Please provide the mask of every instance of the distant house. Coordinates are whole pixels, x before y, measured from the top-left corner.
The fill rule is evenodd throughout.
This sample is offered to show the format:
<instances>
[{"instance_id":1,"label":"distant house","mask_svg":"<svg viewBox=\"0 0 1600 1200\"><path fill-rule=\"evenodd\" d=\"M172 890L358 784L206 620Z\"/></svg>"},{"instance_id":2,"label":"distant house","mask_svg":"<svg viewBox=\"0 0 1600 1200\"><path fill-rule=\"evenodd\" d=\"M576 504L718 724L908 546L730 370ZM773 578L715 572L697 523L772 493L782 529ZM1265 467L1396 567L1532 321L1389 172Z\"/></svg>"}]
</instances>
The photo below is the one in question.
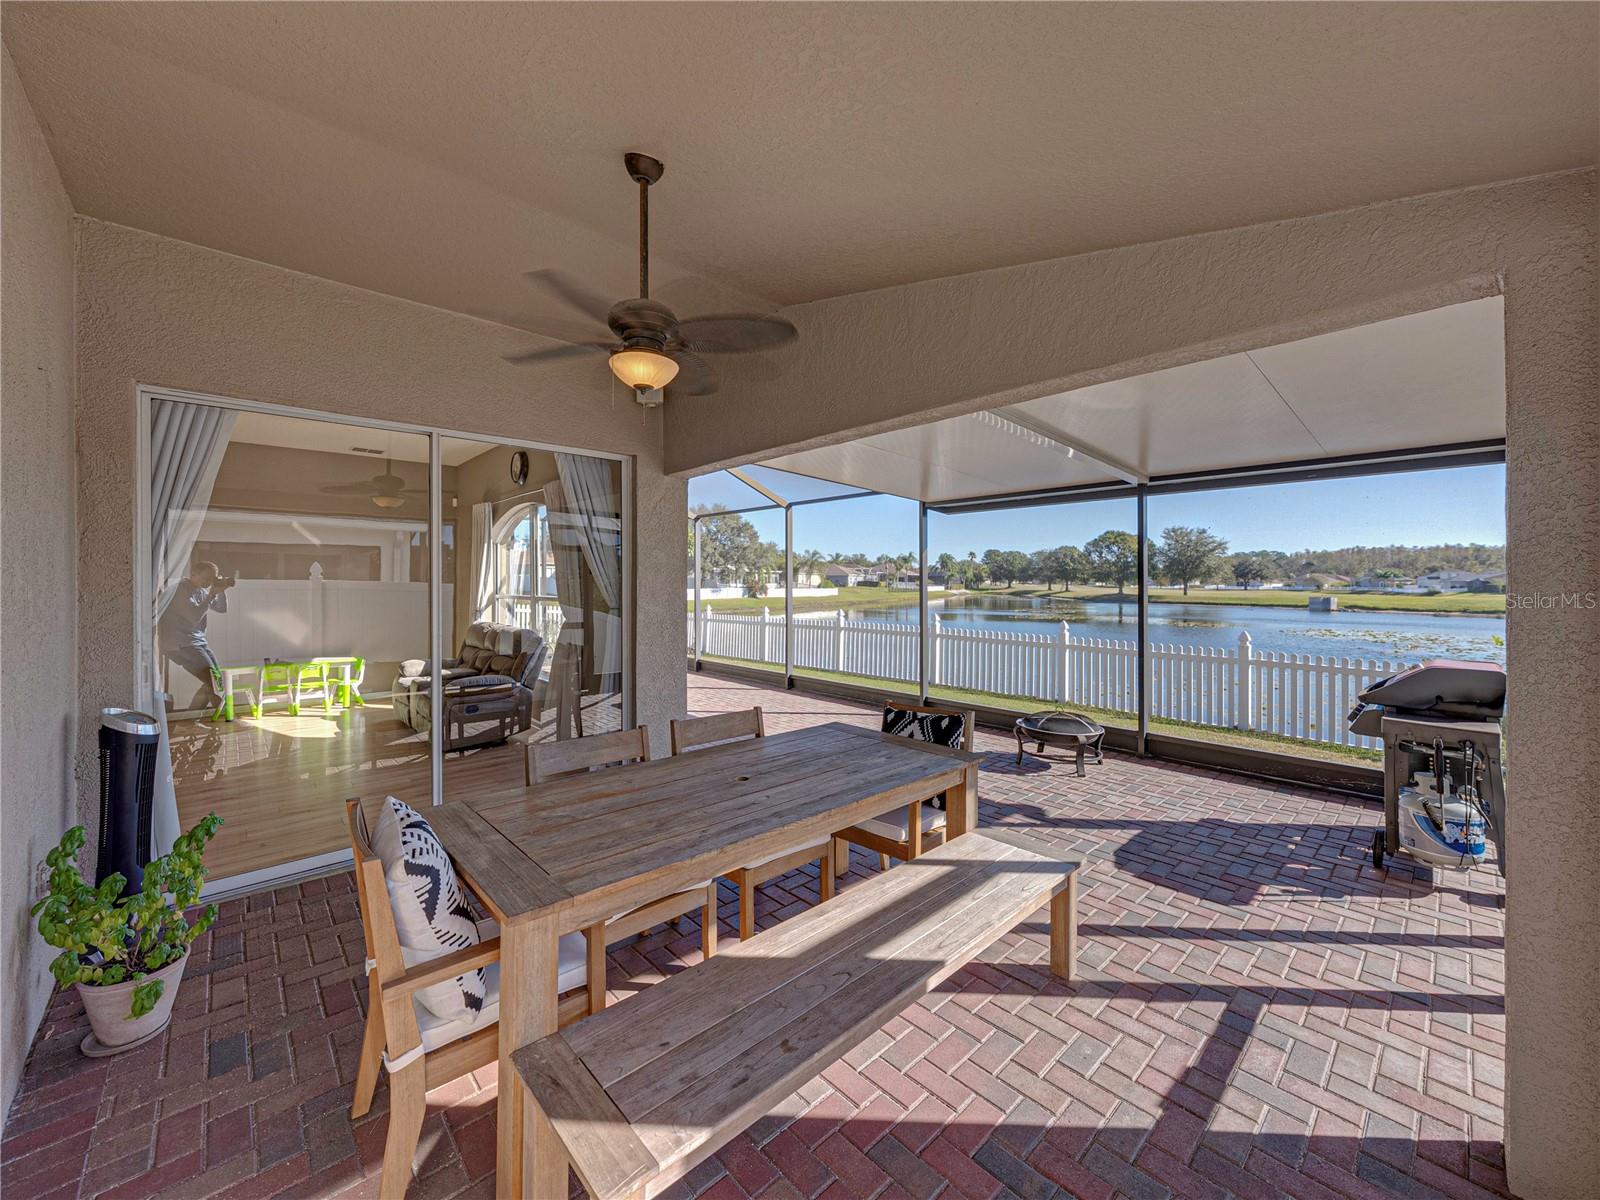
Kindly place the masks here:
<instances>
[{"instance_id":1,"label":"distant house","mask_svg":"<svg viewBox=\"0 0 1600 1200\"><path fill-rule=\"evenodd\" d=\"M831 587L877 586L882 581L882 572L873 567L868 567L857 564L829 564L821 573Z\"/></svg>"},{"instance_id":2,"label":"distant house","mask_svg":"<svg viewBox=\"0 0 1600 1200\"><path fill-rule=\"evenodd\" d=\"M1460 570L1440 570L1421 575L1416 580L1417 586L1425 590L1449 594L1473 591L1492 591L1503 590L1506 577L1505 572L1476 572Z\"/></svg>"},{"instance_id":3,"label":"distant house","mask_svg":"<svg viewBox=\"0 0 1600 1200\"><path fill-rule=\"evenodd\" d=\"M1411 577L1400 575L1389 577L1384 577L1369 573L1358 578L1354 586L1359 590L1401 592L1417 590L1417 580Z\"/></svg>"}]
</instances>

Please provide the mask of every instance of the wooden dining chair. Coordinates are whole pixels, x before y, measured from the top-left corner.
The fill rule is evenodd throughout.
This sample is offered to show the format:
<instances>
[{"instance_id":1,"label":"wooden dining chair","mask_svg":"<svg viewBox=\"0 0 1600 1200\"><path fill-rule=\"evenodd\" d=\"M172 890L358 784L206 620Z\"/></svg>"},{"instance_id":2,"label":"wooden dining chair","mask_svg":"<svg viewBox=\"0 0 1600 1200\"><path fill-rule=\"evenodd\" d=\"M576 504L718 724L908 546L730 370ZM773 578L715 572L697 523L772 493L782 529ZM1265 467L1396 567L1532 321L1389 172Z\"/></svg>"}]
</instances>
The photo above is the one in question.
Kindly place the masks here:
<instances>
[{"instance_id":1,"label":"wooden dining chair","mask_svg":"<svg viewBox=\"0 0 1600 1200\"><path fill-rule=\"evenodd\" d=\"M819 844L809 843L793 847L753 864L736 869L729 877L737 886L739 902L739 934L742 941L755 933L755 895L759 885L814 861L819 863L819 903L832 898L834 890L833 841L831 837ZM730 741L764 737L764 723L761 707L697 718L671 720L671 752L675 755Z\"/></svg>"},{"instance_id":2,"label":"wooden dining chair","mask_svg":"<svg viewBox=\"0 0 1600 1200\"><path fill-rule=\"evenodd\" d=\"M405 965L381 859L376 853L359 799L347 800L347 818L367 960L368 1006L351 1110L352 1120L369 1112L382 1068L389 1072L390 1110L379 1195L402 1198L409 1183L429 1090L499 1059L498 974L500 939L492 921L479 922L480 943L409 968ZM598 924L582 933L566 935L560 939L557 1016L563 1026L605 1007L604 944ZM413 1000L418 991L481 967L488 968L488 990L482 1010L470 1021L446 1021ZM595 973L589 947L599 942L601 969Z\"/></svg>"},{"instance_id":3,"label":"wooden dining chair","mask_svg":"<svg viewBox=\"0 0 1600 1200\"><path fill-rule=\"evenodd\" d=\"M533 786L601 769L650 760L648 730L643 727L584 737L532 744L528 748L528 776ZM708 959L715 955L717 939L717 899L715 878L691 888L668 895L606 920L602 938L590 942L592 972L605 973L605 947L671 920L676 926L684 915L699 907L702 914L702 955Z\"/></svg>"},{"instance_id":4,"label":"wooden dining chair","mask_svg":"<svg viewBox=\"0 0 1600 1200\"><path fill-rule=\"evenodd\" d=\"M943 841L947 822L947 813L924 798L835 834L833 854L836 873L843 875L849 868L849 844L855 844L878 854L880 870L887 870L892 860L908 861L919 856L925 847ZM974 711L896 701L884 705L885 731L896 715L900 735L938 743L933 722L915 720L919 717L959 718L958 748L971 752L976 721ZM949 720L937 724L949 729Z\"/></svg>"}]
</instances>

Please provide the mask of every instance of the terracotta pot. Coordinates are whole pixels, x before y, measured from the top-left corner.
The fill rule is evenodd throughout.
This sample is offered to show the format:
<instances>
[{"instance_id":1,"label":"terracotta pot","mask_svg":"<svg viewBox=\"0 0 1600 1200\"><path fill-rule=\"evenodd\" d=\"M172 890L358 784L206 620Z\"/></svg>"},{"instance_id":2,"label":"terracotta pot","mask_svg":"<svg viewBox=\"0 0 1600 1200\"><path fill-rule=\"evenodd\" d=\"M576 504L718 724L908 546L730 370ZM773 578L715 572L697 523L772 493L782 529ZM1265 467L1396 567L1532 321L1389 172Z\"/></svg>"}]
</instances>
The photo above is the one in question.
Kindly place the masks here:
<instances>
[{"instance_id":1,"label":"terracotta pot","mask_svg":"<svg viewBox=\"0 0 1600 1200\"><path fill-rule=\"evenodd\" d=\"M140 979L111 985L75 985L85 1007L94 1036L105 1050L113 1050L142 1041L163 1029L169 1021L189 955L187 949L181 958ZM130 1017L133 990L152 979L164 980L162 994L151 1011L137 1018Z\"/></svg>"}]
</instances>

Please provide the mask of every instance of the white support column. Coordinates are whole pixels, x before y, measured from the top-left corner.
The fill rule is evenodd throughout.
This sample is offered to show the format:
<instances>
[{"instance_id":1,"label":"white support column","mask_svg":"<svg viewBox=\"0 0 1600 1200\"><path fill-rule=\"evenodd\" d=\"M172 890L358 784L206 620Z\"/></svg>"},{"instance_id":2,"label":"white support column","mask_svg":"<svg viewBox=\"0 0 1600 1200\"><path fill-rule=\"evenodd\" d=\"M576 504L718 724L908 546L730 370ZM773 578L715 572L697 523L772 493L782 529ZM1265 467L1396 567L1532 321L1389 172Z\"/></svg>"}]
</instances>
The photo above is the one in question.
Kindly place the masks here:
<instances>
[{"instance_id":1,"label":"white support column","mask_svg":"<svg viewBox=\"0 0 1600 1200\"><path fill-rule=\"evenodd\" d=\"M845 629L845 611L839 608L835 613L834 649L833 670L843 673L845 660L844 651Z\"/></svg>"},{"instance_id":2,"label":"white support column","mask_svg":"<svg viewBox=\"0 0 1600 1200\"><path fill-rule=\"evenodd\" d=\"M1148 582L1149 566L1148 515L1148 489L1141 483L1137 493L1137 586L1137 618L1138 640L1136 661L1138 672L1136 697L1137 711L1137 750L1141 757L1147 754L1150 684L1149 629L1148 625L1149 609Z\"/></svg>"},{"instance_id":3,"label":"white support column","mask_svg":"<svg viewBox=\"0 0 1600 1200\"><path fill-rule=\"evenodd\" d=\"M930 682L929 608L928 575L928 517L926 504L919 502L918 508L919 556L918 686L922 702L927 704Z\"/></svg>"},{"instance_id":4,"label":"white support column","mask_svg":"<svg viewBox=\"0 0 1600 1200\"><path fill-rule=\"evenodd\" d=\"M794 580L793 507L784 508L785 534L784 601L784 670L786 686L793 687Z\"/></svg>"},{"instance_id":5,"label":"white support column","mask_svg":"<svg viewBox=\"0 0 1600 1200\"><path fill-rule=\"evenodd\" d=\"M944 634L942 614L934 614L931 623L931 662L929 678L931 685L943 686L945 678L943 655Z\"/></svg>"},{"instance_id":6,"label":"white support column","mask_svg":"<svg viewBox=\"0 0 1600 1200\"><path fill-rule=\"evenodd\" d=\"M700 667L704 636L702 619L702 525L700 517L696 516L691 521L693 540L693 623L694 627L693 658L696 670ZM535 571L538 572L543 559L535 558Z\"/></svg>"}]
</instances>

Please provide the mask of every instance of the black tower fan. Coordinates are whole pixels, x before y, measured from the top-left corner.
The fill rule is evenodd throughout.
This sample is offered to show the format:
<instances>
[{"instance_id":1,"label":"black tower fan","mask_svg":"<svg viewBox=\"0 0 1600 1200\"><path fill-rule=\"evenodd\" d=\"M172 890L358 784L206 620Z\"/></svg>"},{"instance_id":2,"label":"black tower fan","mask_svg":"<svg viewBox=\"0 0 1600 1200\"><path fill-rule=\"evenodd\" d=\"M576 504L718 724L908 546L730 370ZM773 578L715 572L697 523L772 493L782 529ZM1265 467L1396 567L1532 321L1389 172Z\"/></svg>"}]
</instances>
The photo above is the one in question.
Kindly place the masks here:
<instances>
[{"instance_id":1,"label":"black tower fan","mask_svg":"<svg viewBox=\"0 0 1600 1200\"><path fill-rule=\"evenodd\" d=\"M126 880L124 895L141 890L144 866L150 861L154 779L160 734L156 719L144 713L120 708L103 708L99 739L101 817L96 875L96 885L112 874L120 872Z\"/></svg>"}]
</instances>

